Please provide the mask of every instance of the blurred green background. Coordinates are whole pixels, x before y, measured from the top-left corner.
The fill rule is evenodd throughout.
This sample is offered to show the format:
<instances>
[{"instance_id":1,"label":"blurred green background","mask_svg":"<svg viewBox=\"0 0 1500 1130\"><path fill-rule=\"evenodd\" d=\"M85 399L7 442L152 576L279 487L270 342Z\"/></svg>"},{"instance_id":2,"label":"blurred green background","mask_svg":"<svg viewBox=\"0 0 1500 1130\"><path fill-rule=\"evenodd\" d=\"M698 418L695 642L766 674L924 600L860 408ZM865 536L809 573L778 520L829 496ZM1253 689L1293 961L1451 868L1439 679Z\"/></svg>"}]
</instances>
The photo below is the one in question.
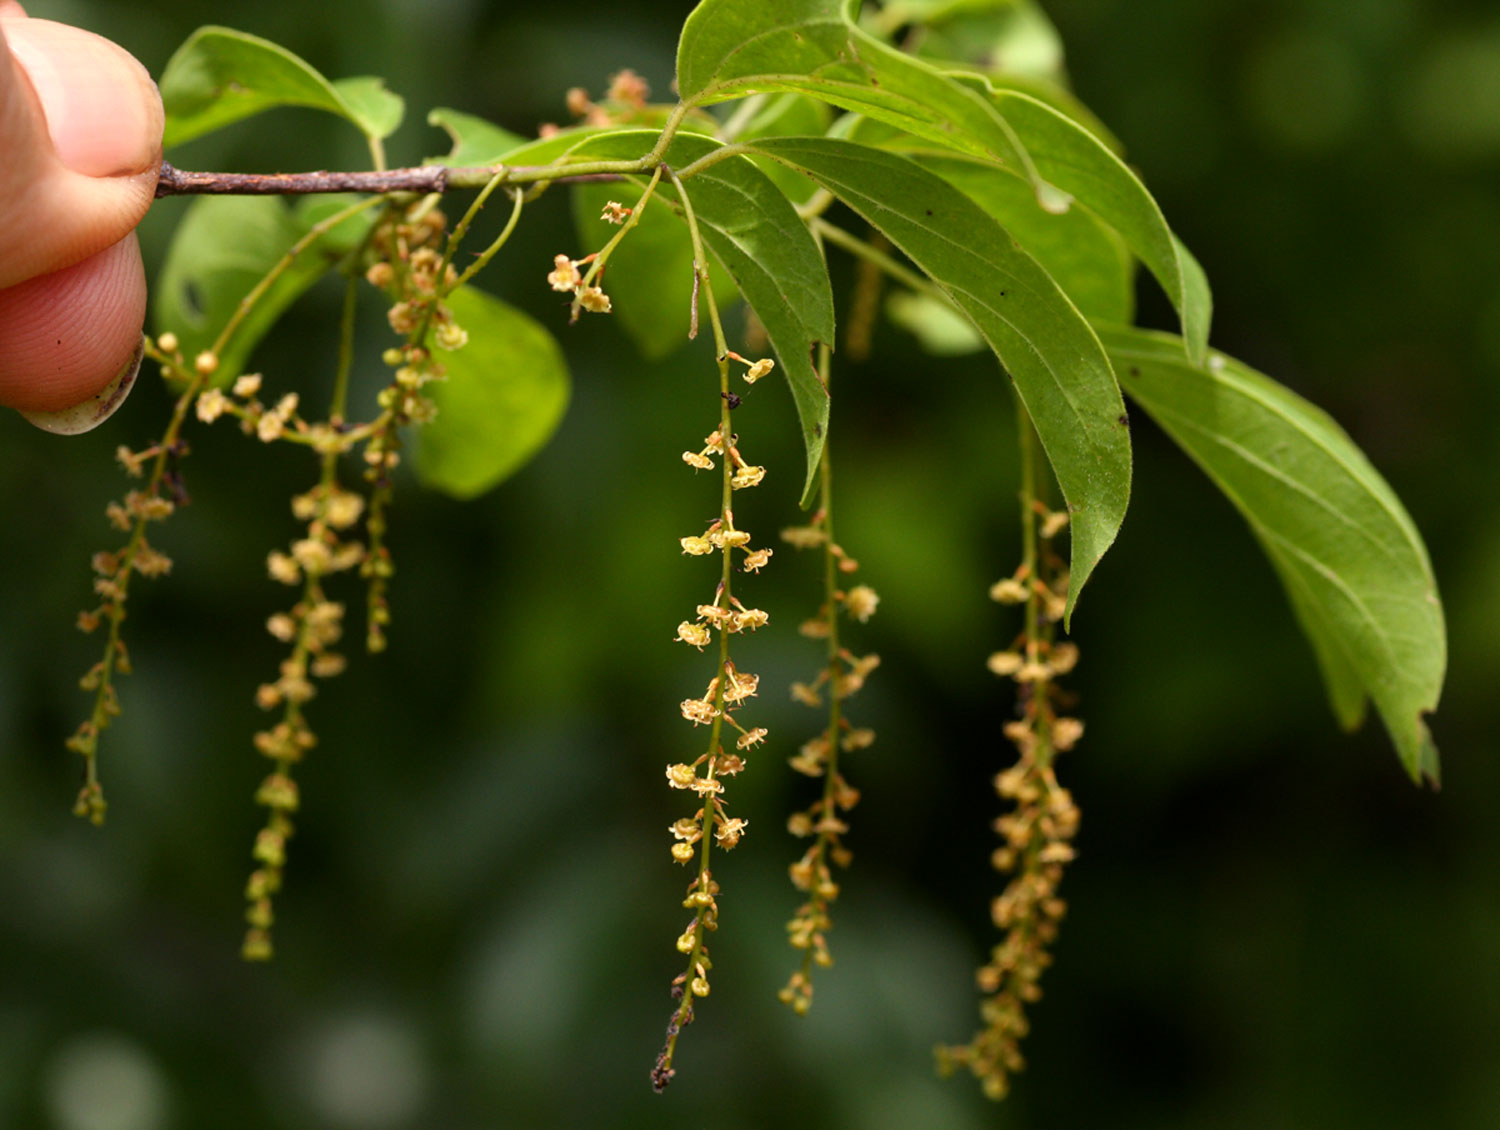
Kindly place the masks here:
<instances>
[{"instance_id":1,"label":"blurred green background","mask_svg":"<svg viewBox=\"0 0 1500 1130\"><path fill-rule=\"evenodd\" d=\"M1451 677L1433 729L1445 763L1441 794L1411 787L1378 725L1340 735L1276 583L1235 513L1138 412L1133 511L1075 621L1085 739L1061 769L1085 813L1065 924L1012 1099L993 1108L969 1080L936 1081L929 1048L973 1031L972 971L989 944L991 773L1010 757L995 733L1011 705L982 658L1014 629L984 591L1015 562L1013 418L992 363L925 358L898 332L881 330L872 362L835 376L840 535L885 601L857 642L886 658L853 710L881 736L848 767L866 797L852 817L855 854L812 1016L798 1021L773 997L794 963L781 926L796 902L783 870L798 850L781 823L808 795L781 762L817 720L775 690L817 666L817 647L783 630L746 639L739 658L766 681L752 716L774 739L732 791L752 834L717 871L725 889L715 991L681 1044L678 1081L660 1098L646 1083L668 1013L683 874L668 862L665 828L683 809L661 769L696 750L675 705L704 682L702 657L670 642L675 624L710 590L710 569L676 551L717 503L677 458L713 425L715 376L706 343L646 366L605 318L572 327L542 279L556 251L576 248L564 192L550 193L488 275L488 286L556 328L573 366L574 402L555 441L511 483L468 506L402 486L395 514L392 649L329 684L310 711L323 743L300 772L304 801L270 967L246 967L236 956L258 778L253 695L281 654L259 625L287 599L262 565L296 530L285 500L314 479L311 459L198 427L186 473L194 504L161 531L174 575L139 587L128 626L137 667L102 755L111 816L101 832L69 816L78 764L61 746L86 709L75 682L96 652L70 625L88 596L88 554L112 542L101 511L125 486L110 453L158 434L168 400L149 380L106 428L62 441L7 416L0 429L0 1126L68 1130L654 1127L1473 1127L1500 1126L1500 773L1493 755L1500 638L1500 17L1490 2L1053 0L1077 91L1116 131L1217 290L1214 342L1332 410L1397 489L1429 542L1448 612ZM632 65L665 97L684 3L517 6L468 0L350 0L259 6L33 0L30 11L109 34L156 71L196 24L225 23L281 41L331 75L382 73L410 104L394 160L443 151L424 108L456 105L523 132L564 116L563 92ZM182 166L263 170L361 166L361 141L337 119L284 110L184 148ZM772 471L740 516L762 538L793 520L800 466L789 396L766 381L737 416L749 455ZM256 357L270 390L327 388L339 290L315 290ZM779 548L771 570L744 588L784 626L815 609L816 562ZM142 229L149 263L158 263L183 204L165 201ZM359 356L366 389L380 378L381 316L370 304ZM1143 284L1142 321L1170 326L1165 300Z\"/></svg>"}]
</instances>

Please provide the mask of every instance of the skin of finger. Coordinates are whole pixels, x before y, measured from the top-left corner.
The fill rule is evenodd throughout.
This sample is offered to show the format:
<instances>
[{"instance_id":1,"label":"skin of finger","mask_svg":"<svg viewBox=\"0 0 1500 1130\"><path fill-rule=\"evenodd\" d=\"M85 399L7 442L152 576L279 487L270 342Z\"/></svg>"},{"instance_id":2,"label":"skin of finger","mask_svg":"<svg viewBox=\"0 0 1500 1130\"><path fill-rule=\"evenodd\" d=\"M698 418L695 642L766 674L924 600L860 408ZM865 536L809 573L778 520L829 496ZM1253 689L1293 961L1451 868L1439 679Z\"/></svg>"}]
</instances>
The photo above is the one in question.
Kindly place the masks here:
<instances>
[{"instance_id":1,"label":"skin of finger","mask_svg":"<svg viewBox=\"0 0 1500 1130\"><path fill-rule=\"evenodd\" d=\"M0 18L0 34L9 49L0 60L0 139L7 156L0 164L0 288L76 263L118 242L144 215L152 200L159 161L163 118L159 95L145 70L126 51L93 34L48 20Z\"/></svg>"},{"instance_id":2,"label":"skin of finger","mask_svg":"<svg viewBox=\"0 0 1500 1130\"><path fill-rule=\"evenodd\" d=\"M129 360L139 340L146 310L146 282L138 243L134 233L80 263L0 291L0 404L27 411L60 411L95 396Z\"/></svg>"}]
</instances>

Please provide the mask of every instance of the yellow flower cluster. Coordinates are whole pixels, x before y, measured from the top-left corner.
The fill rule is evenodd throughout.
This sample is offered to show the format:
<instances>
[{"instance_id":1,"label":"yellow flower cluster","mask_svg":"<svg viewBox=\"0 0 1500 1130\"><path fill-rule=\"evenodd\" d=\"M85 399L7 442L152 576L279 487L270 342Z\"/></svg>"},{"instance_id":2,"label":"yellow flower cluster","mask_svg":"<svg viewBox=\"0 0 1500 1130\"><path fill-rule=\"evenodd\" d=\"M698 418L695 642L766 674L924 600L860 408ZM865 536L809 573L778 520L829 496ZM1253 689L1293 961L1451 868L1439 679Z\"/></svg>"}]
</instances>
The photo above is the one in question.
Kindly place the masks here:
<instances>
[{"instance_id":1,"label":"yellow flower cluster","mask_svg":"<svg viewBox=\"0 0 1500 1130\"><path fill-rule=\"evenodd\" d=\"M991 597L1002 604L1027 604L1029 625L1010 648L992 654L986 664L994 674L1014 681L1021 714L1001 728L1018 752L1017 762L994 778L998 795L1012 806L993 826L1003 841L991 858L996 869L1011 876L1004 891L992 901L991 918L1004 936L977 975L984 1027L967 1046L939 1048L939 1068L947 1074L964 1065L979 1079L987 1096L998 1100L1007 1094L1010 1077L1025 1065L1019 1046L1029 1027L1024 1008L1041 997L1040 978L1051 959L1048 951L1067 906L1057 893L1065 865L1075 857L1072 842L1079 825L1079 813L1068 790L1058 785L1053 757L1072 748L1083 734L1083 722L1057 712L1062 696L1055 680L1075 668L1079 651L1074 644L1053 639L1066 605L1068 574L1049 543L1066 526L1066 515L1038 508L1040 551L1035 569L1025 565L990 588Z\"/></svg>"},{"instance_id":2,"label":"yellow flower cluster","mask_svg":"<svg viewBox=\"0 0 1500 1130\"><path fill-rule=\"evenodd\" d=\"M758 695L760 676L741 670L729 655L730 637L766 625L767 612L746 606L731 592L737 556L741 571L757 572L769 563L771 550L752 548L750 533L737 527L729 502L734 491L757 485L766 473L741 457L736 436L728 433L728 403L726 399L719 428L708 436L700 453L685 453L684 461L695 468L714 469L713 455L723 457L721 513L702 533L679 538L683 554L696 557L718 553L722 568L712 601L697 605L695 619L680 622L675 638L701 651L717 638L719 650L714 673L702 696L683 700L679 708L685 721L710 727L707 751L690 763L674 763L665 768L669 787L694 794L701 804L693 814L669 824L672 860L683 865L699 862L682 904L693 916L675 941L678 951L687 957L687 967L673 982L673 996L678 1003L668 1027L667 1042L652 1071L653 1085L660 1091L670 1082L677 1035L692 1018L692 1001L709 995L712 964L706 936L718 928L718 886L709 867L712 848L734 849L746 833L748 820L728 815L724 797L724 781L745 769L744 753L767 737L765 727L745 728L734 715L742 705ZM723 738L726 725L738 733L733 753L724 749Z\"/></svg>"},{"instance_id":3,"label":"yellow flower cluster","mask_svg":"<svg viewBox=\"0 0 1500 1130\"><path fill-rule=\"evenodd\" d=\"M856 572L858 565L832 537L828 495L825 483L824 504L808 526L782 530L783 540L798 548L823 548L826 597L818 614L798 627L805 637L827 640L828 660L812 683L795 682L790 689L793 699L813 708L823 708L826 688L828 720L824 729L788 760L794 771L824 781L818 797L809 807L790 816L787 831L800 838L812 838L812 843L788 871L793 885L807 896L787 925L789 943L805 956L777 996L801 1016L809 1010L813 999L812 969L833 964L826 937L832 927L831 906L840 893L831 868L847 868L853 857L841 839L850 828L842 816L858 803L860 792L848 783L839 768L839 753L868 748L875 740L874 730L853 727L844 710L846 700L859 691L880 662L878 654L856 656L839 644L839 612L861 623L867 622L879 603L878 594L865 584L844 591L836 586L837 575Z\"/></svg>"},{"instance_id":4,"label":"yellow flower cluster","mask_svg":"<svg viewBox=\"0 0 1500 1130\"><path fill-rule=\"evenodd\" d=\"M263 961L272 957L271 928L274 921L272 898L281 887L287 842L294 832L292 816L300 804L292 769L317 742L302 708L317 693L312 679L333 677L345 670L345 657L333 649L343 634L344 605L325 598L322 581L327 575L353 568L365 560L365 546L344 536L361 518L365 504L361 495L340 488L334 478L332 456L325 458L325 476L313 489L292 499L292 514L306 523L305 536L294 541L287 552L272 552L266 561L269 576L282 584L303 586L301 598L289 611L271 615L265 627L274 638L291 646L291 654L281 663L276 681L260 685L255 698L262 710L282 709L279 721L254 736L254 746L275 765L256 793L256 801L270 810L266 825L259 831L251 854L258 864L246 886L248 928L242 948L244 958Z\"/></svg>"},{"instance_id":5,"label":"yellow flower cluster","mask_svg":"<svg viewBox=\"0 0 1500 1130\"><path fill-rule=\"evenodd\" d=\"M175 463L187 447L171 438L139 452L120 445L115 457L129 476L142 479L150 468L150 478L143 489L130 489L120 502L109 502L105 512L111 528L129 535L124 545L113 551L99 551L92 556L93 590L100 603L79 613L76 622L81 631L91 633L106 625L108 633L102 656L80 679L81 688L94 694L94 706L88 717L66 741L67 747L85 758L85 780L75 801L73 813L102 825L107 807L97 773L97 752L101 733L121 711L113 676L131 673L130 657L120 631L132 575L157 578L170 572L173 560L150 543L146 531L149 523L163 521L188 499Z\"/></svg>"}]
</instances>

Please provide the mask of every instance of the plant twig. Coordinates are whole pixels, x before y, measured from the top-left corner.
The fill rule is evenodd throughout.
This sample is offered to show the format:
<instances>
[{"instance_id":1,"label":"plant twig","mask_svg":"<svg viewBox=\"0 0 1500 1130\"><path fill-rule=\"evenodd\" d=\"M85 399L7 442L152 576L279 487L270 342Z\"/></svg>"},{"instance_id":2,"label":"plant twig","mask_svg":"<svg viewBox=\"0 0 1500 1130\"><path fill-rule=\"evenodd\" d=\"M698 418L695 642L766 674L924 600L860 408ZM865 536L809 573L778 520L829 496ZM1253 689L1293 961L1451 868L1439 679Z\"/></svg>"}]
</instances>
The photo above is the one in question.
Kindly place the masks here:
<instances>
[{"instance_id":1,"label":"plant twig","mask_svg":"<svg viewBox=\"0 0 1500 1130\"><path fill-rule=\"evenodd\" d=\"M156 198L184 195L296 195L350 192L380 194L398 192L426 194L481 187L505 172L504 181L535 180L542 167L502 166L467 167L425 166L379 171L321 171L269 174L186 171L163 161L155 193ZM558 166L555 179L571 183L612 182L622 179L617 172L567 174Z\"/></svg>"}]
</instances>

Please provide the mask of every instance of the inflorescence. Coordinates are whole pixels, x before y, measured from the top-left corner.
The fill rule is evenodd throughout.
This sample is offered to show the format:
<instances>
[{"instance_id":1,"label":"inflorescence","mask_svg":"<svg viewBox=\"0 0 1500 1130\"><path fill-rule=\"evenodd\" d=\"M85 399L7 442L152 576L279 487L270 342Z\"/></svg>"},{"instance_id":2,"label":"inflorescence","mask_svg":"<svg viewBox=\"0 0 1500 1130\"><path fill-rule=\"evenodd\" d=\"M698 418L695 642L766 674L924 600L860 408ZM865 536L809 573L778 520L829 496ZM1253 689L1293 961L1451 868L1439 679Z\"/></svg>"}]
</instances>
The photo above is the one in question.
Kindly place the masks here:
<instances>
[{"instance_id":1,"label":"inflorescence","mask_svg":"<svg viewBox=\"0 0 1500 1130\"><path fill-rule=\"evenodd\" d=\"M998 1100L1008 1093L1010 1077L1025 1066L1019 1044L1030 1029L1025 1007L1041 998L1040 977L1052 958L1048 951L1067 908L1058 891L1065 865L1075 857L1072 841L1079 827L1079 813L1069 791L1057 783L1054 756L1072 749L1083 733L1082 721L1062 714L1068 699L1056 681L1075 668L1079 654L1075 644L1055 640L1056 626L1065 612L1068 580L1065 566L1052 550L1052 540L1066 525L1066 515L1032 504L1031 530L1040 550L1014 574L991 587L991 598L1003 604L1025 606L1026 627L1010 647L989 656L989 670L1015 682L1019 716L1004 726L1004 736L1014 745L1018 759L993 780L998 795L1013 807L993 824L1002 841L991 857L995 869L1011 877L1003 892L991 902L991 919L1004 936L977 974L983 1027L968 1045L938 1048L939 1069L946 1075L964 1065L979 1079L987 1097Z\"/></svg>"}]
</instances>

